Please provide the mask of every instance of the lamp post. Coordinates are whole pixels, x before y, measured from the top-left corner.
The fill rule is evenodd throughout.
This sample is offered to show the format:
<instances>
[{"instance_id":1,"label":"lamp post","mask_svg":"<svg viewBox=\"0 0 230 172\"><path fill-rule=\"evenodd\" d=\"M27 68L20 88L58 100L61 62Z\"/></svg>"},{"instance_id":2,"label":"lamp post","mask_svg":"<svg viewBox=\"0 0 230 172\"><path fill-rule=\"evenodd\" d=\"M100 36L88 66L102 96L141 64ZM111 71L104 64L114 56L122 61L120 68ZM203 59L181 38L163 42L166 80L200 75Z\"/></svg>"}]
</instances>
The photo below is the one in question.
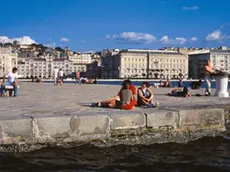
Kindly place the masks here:
<instances>
[{"instance_id":1,"label":"lamp post","mask_svg":"<svg viewBox=\"0 0 230 172\"><path fill-rule=\"evenodd\" d=\"M146 78L148 79L149 78L149 74L150 64L150 53L147 53L147 72L146 70L147 74Z\"/></svg>"},{"instance_id":2,"label":"lamp post","mask_svg":"<svg viewBox=\"0 0 230 172\"><path fill-rule=\"evenodd\" d=\"M118 80L120 77L120 65L118 68Z\"/></svg>"}]
</instances>

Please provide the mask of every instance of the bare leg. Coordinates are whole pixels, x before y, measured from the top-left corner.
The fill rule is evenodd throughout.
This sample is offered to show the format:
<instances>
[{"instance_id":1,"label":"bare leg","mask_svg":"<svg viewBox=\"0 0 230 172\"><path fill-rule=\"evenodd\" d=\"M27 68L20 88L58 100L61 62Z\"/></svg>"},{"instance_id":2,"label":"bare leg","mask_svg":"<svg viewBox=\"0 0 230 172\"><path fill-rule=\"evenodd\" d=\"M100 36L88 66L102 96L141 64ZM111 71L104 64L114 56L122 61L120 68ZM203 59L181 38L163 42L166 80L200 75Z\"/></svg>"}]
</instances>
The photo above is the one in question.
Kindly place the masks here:
<instances>
[{"instance_id":1,"label":"bare leg","mask_svg":"<svg viewBox=\"0 0 230 172\"><path fill-rule=\"evenodd\" d=\"M95 106L102 107L116 107L116 105L117 97L115 97L101 102L97 102Z\"/></svg>"}]
</instances>

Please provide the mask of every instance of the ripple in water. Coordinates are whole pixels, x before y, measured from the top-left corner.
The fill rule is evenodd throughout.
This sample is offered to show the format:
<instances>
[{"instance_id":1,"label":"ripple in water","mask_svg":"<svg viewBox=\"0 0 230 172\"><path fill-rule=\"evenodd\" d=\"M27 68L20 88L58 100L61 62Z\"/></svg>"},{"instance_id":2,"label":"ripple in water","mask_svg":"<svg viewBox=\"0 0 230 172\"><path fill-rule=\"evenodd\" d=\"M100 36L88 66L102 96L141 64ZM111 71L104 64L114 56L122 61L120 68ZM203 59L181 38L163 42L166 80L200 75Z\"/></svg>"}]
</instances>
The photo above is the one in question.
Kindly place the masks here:
<instances>
[{"instance_id":1,"label":"ripple in water","mask_svg":"<svg viewBox=\"0 0 230 172\"><path fill-rule=\"evenodd\" d=\"M69 149L57 148L46 148L35 152L15 154L16 155L8 154L1 154L0 159L0 171L26 171L30 172L34 171L65 172L95 172L99 171L104 172L149 172L147 171L156 172L156 171L163 172L207 172L215 172L230 171L230 140L225 138L207 138L185 144L176 144L172 143L168 144L158 144L147 146L140 145L136 146L118 146L107 148L100 148L89 145Z\"/></svg>"}]
</instances>

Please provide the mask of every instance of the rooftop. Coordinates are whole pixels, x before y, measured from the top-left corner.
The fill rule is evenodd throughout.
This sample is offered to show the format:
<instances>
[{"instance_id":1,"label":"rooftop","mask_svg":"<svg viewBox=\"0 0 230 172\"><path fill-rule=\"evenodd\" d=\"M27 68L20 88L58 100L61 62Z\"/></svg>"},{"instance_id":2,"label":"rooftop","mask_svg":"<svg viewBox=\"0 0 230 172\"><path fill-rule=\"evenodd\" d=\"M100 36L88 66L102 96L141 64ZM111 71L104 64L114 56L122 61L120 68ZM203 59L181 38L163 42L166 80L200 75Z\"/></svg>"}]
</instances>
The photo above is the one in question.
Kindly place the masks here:
<instances>
[{"instance_id":1,"label":"rooftop","mask_svg":"<svg viewBox=\"0 0 230 172\"><path fill-rule=\"evenodd\" d=\"M194 55L203 54L207 54L212 52L219 53L230 53L230 50L217 49L213 49L209 50L205 49L207 50L197 50L190 53L187 55Z\"/></svg>"},{"instance_id":2,"label":"rooftop","mask_svg":"<svg viewBox=\"0 0 230 172\"><path fill-rule=\"evenodd\" d=\"M144 53L159 54L178 54L176 55L181 54L181 55L183 54L177 51L165 50L151 50L137 49L123 49L125 50L121 50L120 53Z\"/></svg>"}]
</instances>

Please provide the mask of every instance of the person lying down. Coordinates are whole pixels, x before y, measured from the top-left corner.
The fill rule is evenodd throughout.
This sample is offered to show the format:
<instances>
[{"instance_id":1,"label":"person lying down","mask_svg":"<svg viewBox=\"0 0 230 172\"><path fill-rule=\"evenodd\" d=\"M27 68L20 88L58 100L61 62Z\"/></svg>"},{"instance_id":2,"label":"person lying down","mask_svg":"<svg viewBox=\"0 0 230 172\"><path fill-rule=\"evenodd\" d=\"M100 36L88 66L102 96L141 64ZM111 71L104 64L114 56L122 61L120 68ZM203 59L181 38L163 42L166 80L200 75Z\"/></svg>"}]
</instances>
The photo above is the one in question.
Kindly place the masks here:
<instances>
[{"instance_id":1,"label":"person lying down","mask_svg":"<svg viewBox=\"0 0 230 172\"><path fill-rule=\"evenodd\" d=\"M168 93L169 96L182 97L190 97L191 95L187 87L182 87L184 88L175 88L170 92L172 93Z\"/></svg>"}]
</instances>

